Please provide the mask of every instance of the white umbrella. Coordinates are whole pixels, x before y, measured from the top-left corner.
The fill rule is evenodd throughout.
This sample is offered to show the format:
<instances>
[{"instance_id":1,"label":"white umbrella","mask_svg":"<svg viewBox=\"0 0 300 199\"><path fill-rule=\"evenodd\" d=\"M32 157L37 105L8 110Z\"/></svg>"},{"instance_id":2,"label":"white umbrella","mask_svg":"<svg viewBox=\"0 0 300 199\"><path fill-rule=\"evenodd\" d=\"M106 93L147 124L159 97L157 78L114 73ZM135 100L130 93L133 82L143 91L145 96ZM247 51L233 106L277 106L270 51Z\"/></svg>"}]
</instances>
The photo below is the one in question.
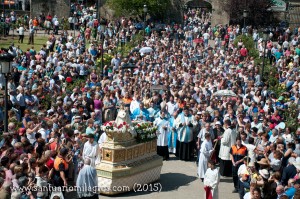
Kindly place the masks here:
<instances>
[{"instance_id":1,"label":"white umbrella","mask_svg":"<svg viewBox=\"0 0 300 199\"><path fill-rule=\"evenodd\" d=\"M149 53L153 51L154 50L150 47L144 47L140 49L139 52L142 53Z\"/></svg>"},{"instance_id":2,"label":"white umbrella","mask_svg":"<svg viewBox=\"0 0 300 199\"><path fill-rule=\"evenodd\" d=\"M221 96L236 97L237 96L233 91L229 90L220 90L216 92L212 95L215 96Z\"/></svg>"}]
</instances>

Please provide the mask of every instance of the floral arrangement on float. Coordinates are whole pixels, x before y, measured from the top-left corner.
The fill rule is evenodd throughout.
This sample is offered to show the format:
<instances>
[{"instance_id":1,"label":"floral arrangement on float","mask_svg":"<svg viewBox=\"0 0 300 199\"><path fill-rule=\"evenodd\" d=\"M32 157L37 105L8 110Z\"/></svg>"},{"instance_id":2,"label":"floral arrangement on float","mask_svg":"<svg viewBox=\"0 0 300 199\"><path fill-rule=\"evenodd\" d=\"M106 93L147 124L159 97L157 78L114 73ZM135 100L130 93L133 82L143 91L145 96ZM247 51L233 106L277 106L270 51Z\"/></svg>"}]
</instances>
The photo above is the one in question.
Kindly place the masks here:
<instances>
[{"instance_id":1,"label":"floral arrangement on float","mask_svg":"<svg viewBox=\"0 0 300 199\"><path fill-rule=\"evenodd\" d=\"M137 134L136 138L137 142L141 143L146 142L148 142L157 139L157 135L156 133L157 131L157 127L153 126L153 124L152 122L138 121L134 121L133 124L133 126Z\"/></svg>"},{"instance_id":2,"label":"floral arrangement on float","mask_svg":"<svg viewBox=\"0 0 300 199\"><path fill-rule=\"evenodd\" d=\"M134 129L134 128L129 125L128 123L124 122L121 124L117 124L117 123L113 121L111 121L104 123L102 126L102 131L108 132L111 133L115 132L116 133L124 133L129 132Z\"/></svg>"},{"instance_id":3,"label":"floral arrangement on float","mask_svg":"<svg viewBox=\"0 0 300 199\"><path fill-rule=\"evenodd\" d=\"M123 142L131 140L134 138L138 143L142 143L151 141L157 139L156 130L157 132L157 127L153 126L153 123L139 120L133 122L131 121L127 110L123 109L119 109L117 117L115 121L109 121L105 123L101 126L102 131L103 131L107 134L108 140L108 141L113 142Z\"/></svg>"}]
</instances>

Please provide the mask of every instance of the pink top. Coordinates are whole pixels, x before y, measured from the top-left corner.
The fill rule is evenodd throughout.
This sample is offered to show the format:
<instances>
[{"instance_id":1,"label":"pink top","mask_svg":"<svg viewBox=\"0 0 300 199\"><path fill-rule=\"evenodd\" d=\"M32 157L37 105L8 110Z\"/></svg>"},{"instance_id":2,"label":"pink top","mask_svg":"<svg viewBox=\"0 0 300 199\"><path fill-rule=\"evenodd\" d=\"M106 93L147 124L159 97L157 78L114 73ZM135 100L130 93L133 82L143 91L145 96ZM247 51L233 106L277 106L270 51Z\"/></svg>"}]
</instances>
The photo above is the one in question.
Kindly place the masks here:
<instances>
[{"instance_id":1,"label":"pink top","mask_svg":"<svg viewBox=\"0 0 300 199\"><path fill-rule=\"evenodd\" d=\"M103 106L103 104L101 100L96 100L95 98L94 103L94 109L99 110L101 110Z\"/></svg>"}]
</instances>

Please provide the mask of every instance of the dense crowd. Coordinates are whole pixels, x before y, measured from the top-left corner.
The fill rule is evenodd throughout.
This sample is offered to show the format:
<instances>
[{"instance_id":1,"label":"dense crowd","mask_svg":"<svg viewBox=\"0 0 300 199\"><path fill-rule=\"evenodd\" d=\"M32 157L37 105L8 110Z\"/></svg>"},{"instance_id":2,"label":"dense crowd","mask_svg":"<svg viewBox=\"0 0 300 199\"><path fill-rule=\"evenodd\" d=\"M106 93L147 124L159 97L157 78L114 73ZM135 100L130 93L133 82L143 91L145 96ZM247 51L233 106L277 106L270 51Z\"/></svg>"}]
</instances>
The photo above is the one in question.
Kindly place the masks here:
<instances>
[{"instance_id":1,"label":"dense crowd","mask_svg":"<svg viewBox=\"0 0 300 199\"><path fill-rule=\"evenodd\" d=\"M293 132L286 124L286 111L294 105L299 113L299 64L300 46L298 40L298 33L287 30L279 33L278 42L267 41L267 50L256 29L251 27L241 28L237 25L218 25L212 28L210 22L211 14L199 9L190 9L185 15L184 27L179 24L167 24L163 31L155 29L155 23L147 21L144 38L130 53L126 54L116 52L119 46L131 41L139 34L133 20L125 17L115 21L95 19L93 9L78 5L73 5L71 18L65 19L72 29L80 30L76 36L72 31L59 31L61 22L56 17L42 15L32 19L20 17L18 32L21 37L19 42L23 42L25 29L29 29L29 43L34 44L35 29L42 28L49 34L48 42L40 49L31 47L24 51L14 44L0 51L10 53L15 56L12 65L14 69L8 81L9 99L9 119L8 132L4 132L1 139L0 198L64 198L60 192L32 191L20 191L22 187L43 187L49 183L55 187L67 186L77 181L77 185L86 181L85 175L95 174L95 165L99 163L102 143L105 142L105 134L100 127L103 123L115 119L118 109L122 106L127 107L132 120L145 120L153 122L158 128L158 154L168 161L169 153L174 153L180 160L191 161L196 160L199 178L203 180L206 194L213 198L218 198L218 185L221 177L233 177L234 192L238 192L241 199L299 198L300 148L299 144L300 128ZM233 41L239 34L246 34L252 37L262 57L265 53L271 65L280 72L277 80L287 91L276 95L260 76L261 67L256 64L241 39L236 46ZM113 55L110 63L104 65L98 64L102 53ZM92 198L97 197L93 191L78 192L79 197ZM0 108L0 120L3 130L3 99ZM3 76L0 76L0 86L3 87ZM141 51L150 46L150 51ZM81 84L73 85L75 81ZM126 68L130 64L134 67Z\"/></svg>"}]
</instances>

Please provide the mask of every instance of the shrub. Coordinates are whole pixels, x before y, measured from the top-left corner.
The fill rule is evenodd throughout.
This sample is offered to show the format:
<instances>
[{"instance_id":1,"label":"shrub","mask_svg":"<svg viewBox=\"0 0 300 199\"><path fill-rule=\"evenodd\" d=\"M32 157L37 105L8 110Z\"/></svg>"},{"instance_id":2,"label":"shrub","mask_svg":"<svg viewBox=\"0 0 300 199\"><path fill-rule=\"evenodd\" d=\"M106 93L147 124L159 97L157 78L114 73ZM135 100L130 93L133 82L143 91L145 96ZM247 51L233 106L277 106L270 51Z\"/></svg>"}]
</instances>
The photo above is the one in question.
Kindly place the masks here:
<instances>
[{"instance_id":1,"label":"shrub","mask_svg":"<svg viewBox=\"0 0 300 199\"><path fill-rule=\"evenodd\" d=\"M294 103L292 104L290 104L290 105L286 111L284 113L285 123L287 127L291 128L291 132L295 133L298 127L298 123L297 119L299 112L298 105Z\"/></svg>"},{"instance_id":2,"label":"shrub","mask_svg":"<svg viewBox=\"0 0 300 199\"><path fill-rule=\"evenodd\" d=\"M250 36L243 35L239 35L239 37L238 35L234 41L234 44L236 47L240 39L242 40L243 44L247 49L249 53L249 56L256 58L260 55L259 54L256 48L255 49L255 44L252 37Z\"/></svg>"}]
</instances>

